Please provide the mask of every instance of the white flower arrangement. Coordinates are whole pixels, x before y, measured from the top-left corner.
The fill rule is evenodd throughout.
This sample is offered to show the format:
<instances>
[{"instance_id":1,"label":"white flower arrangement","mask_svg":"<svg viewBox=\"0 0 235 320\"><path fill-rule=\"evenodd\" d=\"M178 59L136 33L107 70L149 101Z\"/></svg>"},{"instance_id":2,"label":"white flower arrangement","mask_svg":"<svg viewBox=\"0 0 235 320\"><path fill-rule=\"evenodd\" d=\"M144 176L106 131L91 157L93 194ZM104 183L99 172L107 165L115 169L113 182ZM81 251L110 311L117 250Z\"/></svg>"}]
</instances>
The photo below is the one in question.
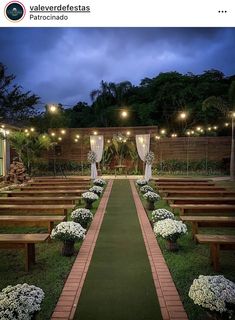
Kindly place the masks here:
<instances>
[{"instance_id":1,"label":"white flower arrangement","mask_svg":"<svg viewBox=\"0 0 235 320\"><path fill-rule=\"evenodd\" d=\"M136 181L136 185L140 187L148 184L148 181L144 179L139 179L137 180Z\"/></svg>"},{"instance_id":2,"label":"white flower arrangement","mask_svg":"<svg viewBox=\"0 0 235 320\"><path fill-rule=\"evenodd\" d=\"M87 202L91 203L97 200L98 200L99 197L93 192L87 191L89 192L82 193L82 198Z\"/></svg>"},{"instance_id":3,"label":"white flower arrangement","mask_svg":"<svg viewBox=\"0 0 235 320\"><path fill-rule=\"evenodd\" d=\"M155 157L154 153L151 151L149 151L145 156L144 162L145 161L148 165L152 165L154 161Z\"/></svg>"},{"instance_id":4,"label":"white flower arrangement","mask_svg":"<svg viewBox=\"0 0 235 320\"><path fill-rule=\"evenodd\" d=\"M99 186L94 186L90 188L89 191L94 193L98 195L99 196L101 196L103 192L103 187Z\"/></svg>"},{"instance_id":5,"label":"white flower arrangement","mask_svg":"<svg viewBox=\"0 0 235 320\"><path fill-rule=\"evenodd\" d=\"M9 191L13 190L18 189L27 185L26 183L21 183L23 184L12 184L1 188L0 191L0 192L5 191Z\"/></svg>"},{"instance_id":6,"label":"white flower arrangement","mask_svg":"<svg viewBox=\"0 0 235 320\"><path fill-rule=\"evenodd\" d=\"M88 162L91 163L96 163L97 157L97 155L94 151L90 150L87 155Z\"/></svg>"},{"instance_id":7,"label":"white flower arrangement","mask_svg":"<svg viewBox=\"0 0 235 320\"><path fill-rule=\"evenodd\" d=\"M0 292L0 319L5 320L30 320L35 312L39 311L41 303L44 298L44 293L42 289L33 285L29 285L26 283L22 284L18 284L14 286L8 286Z\"/></svg>"},{"instance_id":8,"label":"white flower arrangement","mask_svg":"<svg viewBox=\"0 0 235 320\"><path fill-rule=\"evenodd\" d=\"M155 223L153 228L155 235L159 235L165 239L168 240L172 241L176 241L180 236L187 233L187 228L185 224L181 221L179 221L167 218L167 219L162 220Z\"/></svg>"},{"instance_id":9,"label":"white flower arrangement","mask_svg":"<svg viewBox=\"0 0 235 320\"><path fill-rule=\"evenodd\" d=\"M147 192L142 196L148 201L151 202L155 202L159 200L160 198L160 197L157 193L149 191Z\"/></svg>"},{"instance_id":10,"label":"white flower arrangement","mask_svg":"<svg viewBox=\"0 0 235 320\"><path fill-rule=\"evenodd\" d=\"M104 186L106 185L106 181L100 178L96 179L93 181L93 183L94 185L103 187Z\"/></svg>"},{"instance_id":11,"label":"white flower arrangement","mask_svg":"<svg viewBox=\"0 0 235 320\"><path fill-rule=\"evenodd\" d=\"M67 222L62 222L57 225L52 231L51 234L51 238L54 239L62 241L77 241L82 240L86 237L85 236L86 229L85 229L78 223L71 221Z\"/></svg>"},{"instance_id":12,"label":"white flower arrangement","mask_svg":"<svg viewBox=\"0 0 235 320\"><path fill-rule=\"evenodd\" d=\"M227 304L235 304L235 283L227 279L222 275L212 276L208 276L200 275L198 279L194 279L189 291L189 297L193 300L194 304L197 304L212 311L220 312L221 313L230 311L228 308Z\"/></svg>"},{"instance_id":13,"label":"white flower arrangement","mask_svg":"<svg viewBox=\"0 0 235 320\"><path fill-rule=\"evenodd\" d=\"M140 188L141 193L145 193L149 191L153 192L154 190L151 186L147 185L145 185L141 187Z\"/></svg>"},{"instance_id":14,"label":"white flower arrangement","mask_svg":"<svg viewBox=\"0 0 235 320\"><path fill-rule=\"evenodd\" d=\"M88 223L92 222L93 216L92 212L88 209L82 208L80 208L75 210L71 213L71 217L74 222L78 223L84 228L86 228Z\"/></svg>"},{"instance_id":15,"label":"white flower arrangement","mask_svg":"<svg viewBox=\"0 0 235 320\"><path fill-rule=\"evenodd\" d=\"M173 213L163 208L162 209L158 209L153 211L151 217L151 219L153 222L154 223L160 220L169 219L174 219L174 217L175 217Z\"/></svg>"}]
</instances>

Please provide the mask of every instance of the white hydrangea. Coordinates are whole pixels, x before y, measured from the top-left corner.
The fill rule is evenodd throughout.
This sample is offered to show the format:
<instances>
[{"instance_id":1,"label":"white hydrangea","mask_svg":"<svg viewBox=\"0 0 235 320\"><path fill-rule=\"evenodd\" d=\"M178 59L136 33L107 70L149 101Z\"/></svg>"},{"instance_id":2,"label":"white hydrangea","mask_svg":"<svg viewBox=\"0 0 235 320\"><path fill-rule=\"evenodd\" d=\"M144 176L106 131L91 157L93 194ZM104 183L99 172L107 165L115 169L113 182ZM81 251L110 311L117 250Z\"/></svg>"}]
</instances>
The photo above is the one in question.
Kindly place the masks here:
<instances>
[{"instance_id":1,"label":"white hydrangea","mask_svg":"<svg viewBox=\"0 0 235 320\"><path fill-rule=\"evenodd\" d=\"M92 221L93 217L93 216L92 212L88 209L82 208L80 208L75 210L71 213L71 217L74 222L79 223L84 227L86 228L87 224Z\"/></svg>"},{"instance_id":2,"label":"white hydrangea","mask_svg":"<svg viewBox=\"0 0 235 320\"><path fill-rule=\"evenodd\" d=\"M101 187L105 185L106 185L106 181L100 178L96 179L93 181L93 184L97 186L101 186Z\"/></svg>"},{"instance_id":3,"label":"white hydrangea","mask_svg":"<svg viewBox=\"0 0 235 320\"><path fill-rule=\"evenodd\" d=\"M103 192L103 187L99 186L94 186L90 188L89 191L94 193L98 195L98 196L102 196L101 195Z\"/></svg>"},{"instance_id":4,"label":"white hydrangea","mask_svg":"<svg viewBox=\"0 0 235 320\"><path fill-rule=\"evenodd\" d=\"M145 193L149 191L153 192L154 190L151 186L147 185L145 185L141 187L140 188L141 193Z\"/></svg>"},{"instance_id":5,"label":"white hydrangea","mask_svg":"<svg viewBox=\"0 0 235 320\"><path fill-rule=\"evenodd\" d=\"M144 179L139 179L137 180L136 181L136 185L140 187L141 186L147 185L148 183L148 181Z\"/></svg>"},{"instance_id":6,"label":"white hydrangea","mask_svg":"<svg viewBox=\"0 0 235 320\"><path fill-rule=\"evenodd\" d=\"M25 283L23 284L18 284L15 286L8 286L0 292L0 320L30 320L32 316L35 312L40 310L41 303L44 298L44 293L42 289L33 285L29 285Z\"/></svg>"},{"instance_id":7,"label":"white hydrangea","mask_svg":"<svg viewBox=\"0 0 235 320\"><path fill-rule=\"evenodd\" d=\"M167 218L168 219L161 220L155 223L154 226L154 231L155 235L159 235L165 239L173 241L175 241L182 235L186 233L187 233L187 228L185 224L180 221L175 220Z\"/></svg>"},{"instance_id":8,"label":"white hydrangea","mask_svg":"<svg viewBox=\"0 0 235 320\"><path fill-rule=\"evenodd\" d=\"M150 202L155 202L159 200L160 198L160 197L157 193L149 191L147 192L143 195L144 198Z\"/></svg>"},{"instance_id":9,"label":"white hydrangea","mask_svg":"<svg viewBox=\"0 0 235 320\"><path fill-rule=\"evenodd\" d=\"M85 236L86 229L85 229L78 223L71 221L67 221L69 222L62 222L57 225L52 231L51 234L51 238L54 239L64 241L77 241L82 240L86 237Z\"/></svg>"},{"instance_id":10,"label":"white hydrangea","mask_svg":"<svg viewBox=\"0 0 235 320\"><path fill-rule=\"evenodd\" d=\"M174 214L166 209L162 208L163 209L158 209L153 211L152 214L151 218L153 222L158 222L156 221L163 220L168 218L170 219L174 219Z\"/></svg>"},{"instance_id":11,"label":"white hydrangea","mask_svg":"<svg viewBox=\"0 0 235 320\"><path fill-rule=\"evenodd\" d=\"M82 196L85 200L89 202L93 202L97 200L98 200L99 197L93 192L88 191L88 192L83 193Z\"/></svg>"},{"instance_id":12,"label":"white hydrangea","mask_svg":"<svg viewBox=\"0 0 235 320\"><path fill-rule=\"evenodd\" d=\"M221 313L229 311L226 305L228 303L235 304L235 283L227 279L223 275L213 276L208 276L200 275L198 279L194 279L193 283L190 288L188 296L194 301L194 303L199 305L212 311L216 311Z\"/></svg>"}]
</instances>

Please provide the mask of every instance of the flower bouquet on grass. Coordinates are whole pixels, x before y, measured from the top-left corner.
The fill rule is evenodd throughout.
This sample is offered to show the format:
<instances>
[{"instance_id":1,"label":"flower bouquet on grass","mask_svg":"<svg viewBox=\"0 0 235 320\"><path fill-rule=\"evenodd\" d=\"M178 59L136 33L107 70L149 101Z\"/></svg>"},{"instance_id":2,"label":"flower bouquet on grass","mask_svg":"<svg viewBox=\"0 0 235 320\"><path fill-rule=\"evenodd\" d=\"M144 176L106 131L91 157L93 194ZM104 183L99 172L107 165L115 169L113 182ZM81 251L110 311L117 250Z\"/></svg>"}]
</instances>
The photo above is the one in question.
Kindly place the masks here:
<instances>
[{"instance_id":1,"label":"flower bouquet on grass","mask_svg":"<svg viewBox=\"0 0 235 320\"><path fill-rule=\"evenodd\" d=\"M164 209L158 209L153 211L151 215L151 219L153 223L154 223L160 220L169 219L173 219L175 218L174 214L166 209L162 208Z\"/></svg>"},{"instance_id":2,"label":"flower bouquet on grass","mask_svg":"<svg viewBox=\"0 0 235 320\"><path fill-rule=\"evenodd\" d=\"M153 192L154 190L151 186L147 185L143 185L145 186L140 187L140 192L143 194L149 191Z\"/></svg>"},{"instance_id":3,"label":"flower bouquet on grass","mask_svg":"<svg viewBox=\"0 0 235 320\"><path fill-rule=\"evenodd\" d=\"M96 163L97 157L96 153L94 151L90 150L87 155L87 158L88 162L92 164L92 163Z\"/></svg>"},{"instance_id":4,"label":"flower bouquet on grass","mask_svg":"<svg viewBox=\"0 0 235 320\"><path fill-rule=\"evenodd\" d=\"M62 222L57 225L52 231L51 233L51 237L52 239L59 240L63 242L62 253L62 255L67 256L72 256L74 253L74 245L75 241L80 241L84 239L86 230L78 223L71 221L67 222Z\"/></svg>"},{"instance_id":5,"label":"flower bouquet on grass","mask_svg":"<svg viewBox=\"0 0 235 320\"><path fill-rule=\"evenodd\" d=\"M208 276L200 275L198 279L194 279L193 283L190 288L188 296L192 299L194 303L206 309L209 314L211 319L231 319L234 312L235 306L235 283L227 279L222 275L212 276Z\"/></svg>"},{"instance_id":6,"label":"flower bouquet on grass","mask_svg":"<svg viewBox=\"0 0 235 320\"><path fill-rule=\"evenodd\" d=\"M100 197L102 195L103 191L103 187L98 186L94 186L90 188L89 191L94 193L98 195Z\"/></svg>"},{"instance_id":7,"label":"flower bouquet on grass","mask_svg":"<svg viewBox=\"0 0 235 320\"><path fill-rule=\"evenodd\" d=\"M88 225L92 220L93 219L93 215L91 211L88 209L82 208L80 208L75 210L71 213L71 217L74 222L79 223L82 227L86 229Z\"/></svg>"},{"instance_id":8,"label":"flower bouquet on grass","mask_svg":"<svg viewBox=\"0 0 235 320\"><path fill-rule=\"evenodd\" d=\"M106 185L106 181L100 178L96 179L93 181L93 183L95 186L99 186L102 187Z\"/></svg>"},{"instance_id":9,"label":"flower bouquet on grass","mask_svg":"<svg viewBox=\"0 0 235 320\"><path fill-rule=\"evenodd\" d=\"M148 181L144 179L138 179L137 181L136 179L136 184L139 188L143 186L148 184Z\"/></svg>"},{"instance_id":10,"label":"flower bouquet on grass","mask_svg":"<svg viewBox=\"0 0 235 320\"><path fill-rule=\"evenodd\" d=\"M157 193L149 191L147 192L142 196L146 199L147 203L146 209L149 210L154 210L154 203L160 199L160 197Z\"/></svg>"},{"instance_id":11,"label":"flower bouquet on grass","mask_svg":"<svg viewBox=\"0 0 235 320\"><path fill-rule=\"evenodd\" d=\"M177 251L178 249L177 239L182 236L182 235L187 233L187 228L185 224L180 221L175 220L168 218L163 220L162 220L155 223L153 228L155 235L159 235L163 238L167 240L167 249L171 251Z\"/></svg>"},{"instance_id":12,"label":"flower bouquet on grass","mask_svg":"<svg viewBox=\"0 0 235 320\"><path fill-rule=\"evenodd\" d=\"M42 289L33 285L29 285L25 283L23 284L18 284L14 286L8 286L0 292L0 319L9 320L22 320L20 319L28 320L32 319L32 318L36 312L40 311L40 307L41 303L44 298L44 293Z\"/></svg>"},{"instance_id":13,"label":"flower bouquet on grass","mask_svg":"<svg viewBox=\"0 0 235 320\"><path fill-rule=\"evenodd\" d=\"M91 209L92 207L92 203L97 200L98 200L99 196L98 198L98 195L93 192L87 191L89 192L86 192L82 194L82 198L83 198L86 204L85 207L87 209Z\"/></svg>"}]
</instances>

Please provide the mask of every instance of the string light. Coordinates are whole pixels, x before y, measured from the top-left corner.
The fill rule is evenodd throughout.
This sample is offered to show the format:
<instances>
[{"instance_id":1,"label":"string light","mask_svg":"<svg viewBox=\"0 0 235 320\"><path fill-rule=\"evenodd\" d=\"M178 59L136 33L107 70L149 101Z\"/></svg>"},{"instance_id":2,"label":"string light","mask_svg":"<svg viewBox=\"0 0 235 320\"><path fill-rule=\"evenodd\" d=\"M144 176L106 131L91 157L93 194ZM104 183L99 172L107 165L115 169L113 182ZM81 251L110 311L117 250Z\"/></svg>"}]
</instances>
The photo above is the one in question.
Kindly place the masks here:
<instances>
[{"instance_id":1,"label":"string light","mask_svg":"<svg viewBox=\"0 0 235 320\"><path fill-rule=\"evenodd\" d=\"M155 138L156 140L160 140L160 136L156 135Z\"/></svg>"},{"instance_id":2,"label":"string light","mask_svg":"<svg viewBox=\"0 0 235 320\"><path fill-rule=\"evenodd\" d=\"M49 107L49 111L52 113L56 113L57 111L57 106L55 105L50 105Z\"/></svg>"},{"instance_id":3,"label":"string light","mask_svg":"<svg viewBox=\"0 0 235 320\"><path fill-rule=\"evenodd\" d=\"M77 134L76 137L78 140L80 137L80 135Z\"/></svg>"},{"instance_id":4,"label":"string light","mask_svg":"<svg viewBox=\"0 0 235 320\"><path fill-rule=\"evenodd\" d=\"M94 131L93 134L96 135L98 134L97 131Z\"/></svg>"},{"instance_id":5,"label":"string light","mask_svg":"<svg viewBox=\"0 0 235 320\"><path fill-rule=\"evenodd\" d=\"M32 127L31 129L30 127L30 131L33 132L35 131L35 128Z\"/></svg>"},{"instance_id":6,"label":"string light","mask_svg":"<svg viewBox=\"0 0 235 320\"><path fill-rule=\"evenodd\" d=\"M187 113L186 112L182 112L179 114L179 118L182 120L185 120L187 116Z\"/></svg>"},{"instance_id":7,"label":"string light","mask_svg":"<svg viewBox=\"0 0 235 320\"><path fill-rule=\"evenodd\" d=\"M9 135L10 133L9 129L8 131L7 129L5 132L6 135Z\"/></svg>"},{"instance_id":8,"label":"string light","mask_svg":"<svg viewBox=\"0 0 235 320\"><path fill-rule=\"evenodd\" d=\"M24 132L27 133L28 131L28 129L25 129Z\"/></svg>"},{"instance_id":9,"label":"string light","mask_svg":"<svg viewBox=\"0 0 235 320\"><path fill-rule=\"evenodd\" d=\"M199 125L196 129L197 131L201 131L201 127Z\"/></svg>"},{"instance_id":10,"label":"string light","mask_svg":"<svg viewBox=\"0 0 235 320\"><path fill-rule=\"evenodd\" d=\"M129 131L127 131L126 135L127 133L127 136L130 136L131 132Z\"/></svg>"},{"instance_id":11,"label":"string light","mask_svg":"<svg viewBox=\"0 0 235 320\"><path fill-rule=\"evenodd\" d=\"M1 128L3 128L4 130L5 126L4 123L3 125L2 123Z\"/></svg>"},{"instance_id":12,"label":"string light","mask_svg":"<svg viewBox=\"0 0 235 320\"><path fill-rule=\"evenodd\" d=\"M225 127L228 127L229 125L229 123L225 123Z\"/></svg>"},{"instance_id":13,"label":"string light","mask_svg":"<svg viewBox=\"0 0 235 320\"><path fill-rule=\"evenodd\" d=\"M62 133L63 135L67 133L66 132L63 128L61 131L61 135Z\"/></svg>"},{"instance_id":14,"label":"string light","mask_svg":"<svg viewBox=\"0 0 235 320\"><path fill-rule=\"evenodd\" d=\"M111 142L109 138L107 141L107 143L110 143Z\"/></svg>"},{"instance_id":15,"label":"string light","mask_svg":"<svg viewBox=\"0 0 235 320\"><path fill-rule=\"evenodd\" d=\"M61 141L62 139L62 137L58 137L58 140Z\"/></svg>"},{"instance_id":16,"label":"string light","mask_svg":"<svg viewBox=\"0 0 235 320\"><path fill-rule=\"evenodd\" d=\"M123 118L127 118L128 114L129 113L125 110L124 109L121 113L121 117Z\"/></svg>"},{"instance_id":17,"label":"string light","mask_svg":"<svg viewBox=\"0 0 235 320\"><path fill-rule=\"evenodd\" d=\"M54 131L53 133L52 131L51 136L53 136L54 138L55 134Z\"/></svg>"},{"instance_id":18,"label":"string light","mask_svg":"<svg viewBox=\"0 0 235 320\"><path fill-rule=\"evenodd\" d=\"M218 126L213 126L213 129L216 130L218 129Z\"/></svg>"},{"instance_id":19,"label":"string light","mask_svg":"<svg viewBox=\"0 0 235 320\"><path fill-rule=\"evenodd\" d=\"M165 128L164 130L163 128L160 132L161 134L165 134L166 132Z\"/></svg>"},{"instance_id":20,"label":"string light","mask_svg":"<svg viewBox=\"0 0 235 320\"><path fill-rule=\"evenodd\" d=\"M171 135L172 138L176 138L177 136L178 135L174 133L172 134Z\"/></svg>"},{"instance_id":21,"label":"string light","mask_svg":"<svg viewBox=\"0 0 235 320\"><path fill-rule=\"evenodd\" d=\"M75 142L78 142L78 139L74 139Z\"/></svg>"},{"instance_id":22,"label":"string light","mask_svg":"<svg viewBox=\"0 0 235 320\"><path fill-rule=\"evenodd\" d=\"M210 127L209 126L207 130L210 131L211 131L212 128Z\"/></svg>"},{"instance_id":23,"label":"string light","mask_svg":"<svg viewBox=\"0 0 235 320\"><path fill-rule=\"evenodd\" d=\"M192 134L190 133L192 132L188 131L185 133L189 136Z\"/></svg>"}]
</instances>

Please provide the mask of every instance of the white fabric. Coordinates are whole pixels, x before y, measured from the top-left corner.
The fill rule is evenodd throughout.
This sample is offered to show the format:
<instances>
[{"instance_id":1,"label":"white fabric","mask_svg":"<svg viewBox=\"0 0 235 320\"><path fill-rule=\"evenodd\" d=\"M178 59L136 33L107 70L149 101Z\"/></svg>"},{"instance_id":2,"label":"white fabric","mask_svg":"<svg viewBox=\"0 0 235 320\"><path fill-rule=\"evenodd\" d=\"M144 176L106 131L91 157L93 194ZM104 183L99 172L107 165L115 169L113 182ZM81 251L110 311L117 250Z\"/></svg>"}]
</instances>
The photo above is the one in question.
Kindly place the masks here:
<instances>
[{"instance_id":1,"label":"white fabric","mask_svg":"<svg viewBox=\"0 0 235 320\"><path fill-rule=\"evenodd\" d=\"M136 143L138 154L141 160L144 161L145 161L145 157L146 155L149 151L150 147L150 134L145 134L141 135L136 135ZM152 174L151 165L150 165L146 163L145 168L145 172L144 179L148 181L152 176Z\"/></svg>"},{"instance_id":2,"label":"white fabric","mask_svg":"<svg viewBox=\"0 0 235 320\"><path fill-rule=\"evenodd\" d=\"M91 150L95 152L97 157L96 162L100 162L102 158L103 152L104 141L103 136L99 135L91 135L90 138L90 142ZM91 179L96 179L97 177L97 172L96 163L92 163L91 166Z\"/></svg>"}]
</instances>

